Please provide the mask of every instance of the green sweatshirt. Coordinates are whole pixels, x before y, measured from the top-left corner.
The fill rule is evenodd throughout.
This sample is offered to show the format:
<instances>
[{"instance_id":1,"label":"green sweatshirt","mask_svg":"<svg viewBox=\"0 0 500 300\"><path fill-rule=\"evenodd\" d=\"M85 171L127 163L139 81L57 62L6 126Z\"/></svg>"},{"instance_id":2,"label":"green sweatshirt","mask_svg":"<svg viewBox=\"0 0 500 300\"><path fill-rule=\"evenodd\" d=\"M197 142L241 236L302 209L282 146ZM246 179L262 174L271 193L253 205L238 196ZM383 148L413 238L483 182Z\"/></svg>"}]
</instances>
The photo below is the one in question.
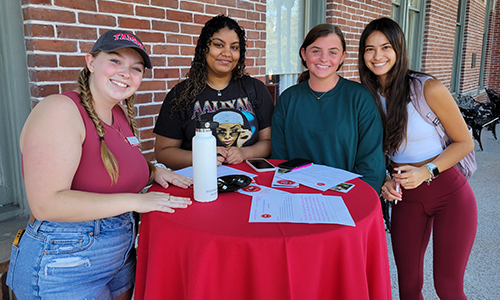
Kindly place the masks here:
<instances>
[{"instance_id":1,"label":"green sweatshirt","mask_svg":"<svg viewBox=\"0 0 500 300\"><path fill-rule=\"evenodd\" d=\"M289 88L282 93L275 108L272 121L272 158L288 160L295 158L302 158L309 159L318 164L327 165L363 175L362 179L375 189L378 194L385 178L385 165L382 147L383 130L380 116L373 97L361 84L340 77L339 81L333 90L329 91L319 99L313 95L313 91L309 87L307 80Z\"/></svg>"}]
</instances>

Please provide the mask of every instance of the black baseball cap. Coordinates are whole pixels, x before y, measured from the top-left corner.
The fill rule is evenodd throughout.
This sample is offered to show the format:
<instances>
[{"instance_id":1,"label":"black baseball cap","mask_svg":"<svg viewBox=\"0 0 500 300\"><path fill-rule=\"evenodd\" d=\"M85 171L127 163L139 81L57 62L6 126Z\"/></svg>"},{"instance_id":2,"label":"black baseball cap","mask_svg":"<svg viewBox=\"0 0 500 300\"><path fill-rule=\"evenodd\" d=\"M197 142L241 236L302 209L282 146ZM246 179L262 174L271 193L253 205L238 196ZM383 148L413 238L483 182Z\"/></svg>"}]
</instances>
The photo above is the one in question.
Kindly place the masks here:
<instances>
[{"instance_id":1,"label":"black baseball cap","mask_svg":"<svg viewBox=\"0 0 500 300\"><path fill-rule=\"evenodd\" d=\"M99 50L107 52L129 47L134 49L140 53L144 61L145 67L151 69L152 67L152 63L150 58L143 44L139 38L130 32L121 30L110 30L102 34L100 38L96 41L91 51L92 52Z\"/></svg>"}]
</instances>

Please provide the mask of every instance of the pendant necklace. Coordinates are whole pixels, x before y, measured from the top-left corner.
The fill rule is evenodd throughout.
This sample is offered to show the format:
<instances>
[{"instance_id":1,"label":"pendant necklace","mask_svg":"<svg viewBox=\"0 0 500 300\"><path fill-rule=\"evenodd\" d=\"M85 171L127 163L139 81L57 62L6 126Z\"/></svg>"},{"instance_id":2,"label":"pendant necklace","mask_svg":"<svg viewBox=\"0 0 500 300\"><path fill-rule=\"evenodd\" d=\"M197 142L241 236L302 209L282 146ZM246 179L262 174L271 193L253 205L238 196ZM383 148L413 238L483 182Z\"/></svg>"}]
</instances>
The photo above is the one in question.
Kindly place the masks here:
<instances>
[{"instance_id":1,"label":"pendant necklace","mask_svg":"<svg viewBox=\"0 0 500 300\"><path fill-rule=\"evenodd\" d=\"M124 140L126 142L128 142L127 138L126 138L122 132L120 125L119 125L117 121L116 123L118 124L116 124L118 128L117 128L112 125L107 125L116 131Z\"/></svg>"},{"instance_id":2,"label":"pendant necklace","mask_svg":"<svg viewBox=\"0 0 500 300\"><path fill-rule=\"evenodd\" d=\"M321 96L317 96L317 94L311 89L309 85L308 86L310 91L317 100L320 100L325 94L329 92L329 90L324 92Z\"/></svg>"},{"instance_id":3,"label":"pendant necklace","mask_svg":"<svg viewBox=\"0 0 500 300\"><path fill-rule=\"evenodd\" d=\"M221 97L222 95L221 90L222 90L228 86L231 80L231 78L226 82L222 88L218 89L217 89L213 83L212 84L208 78L207 77L207 82L210 87L217 91L217 96Z\"/></svg>"}]
</instances>

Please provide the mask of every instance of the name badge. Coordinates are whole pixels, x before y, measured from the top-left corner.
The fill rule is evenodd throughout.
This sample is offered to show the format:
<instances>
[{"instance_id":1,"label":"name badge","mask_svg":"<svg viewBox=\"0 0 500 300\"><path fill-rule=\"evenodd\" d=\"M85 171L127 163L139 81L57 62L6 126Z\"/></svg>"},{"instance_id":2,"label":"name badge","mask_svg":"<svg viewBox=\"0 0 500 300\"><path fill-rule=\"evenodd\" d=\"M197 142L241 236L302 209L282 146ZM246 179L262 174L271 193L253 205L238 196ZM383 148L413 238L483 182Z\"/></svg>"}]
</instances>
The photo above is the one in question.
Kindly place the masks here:
<instances>
[{"instance_id":1,"label":"name badge","mask_svg":"<svg viewBox=\"0 0 500 300\"><path fill-rule=\"evenodd\" d=\"M138 139L134 136L130 136L132 137L127 137L127 139L130 145L133 146L138 146L140 143Z\"/></svg>"}]
</instances>

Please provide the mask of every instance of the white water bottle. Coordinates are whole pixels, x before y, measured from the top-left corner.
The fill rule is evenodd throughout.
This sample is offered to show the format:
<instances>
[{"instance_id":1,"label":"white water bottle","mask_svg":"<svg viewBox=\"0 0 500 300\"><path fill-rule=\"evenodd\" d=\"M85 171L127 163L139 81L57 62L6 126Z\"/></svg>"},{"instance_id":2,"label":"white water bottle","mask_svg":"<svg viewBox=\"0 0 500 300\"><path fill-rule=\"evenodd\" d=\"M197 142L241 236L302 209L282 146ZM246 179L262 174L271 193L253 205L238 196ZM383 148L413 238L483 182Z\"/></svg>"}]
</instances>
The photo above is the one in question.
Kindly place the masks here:
<instances>
[{"instance_id":1,"label":"white water bottle","mask_svg":"<svg viewBox=\"0 0 500 300\"><path fill-rule=\"evenodd\" d=\"M208 202L216 200L218 196L217 177L217 160L216 141L212 133L210 126L210 122L196 121L196 133L192 140L192 152L193 170L194 200L201 202Z\"/></svg>"}]
</instances>

